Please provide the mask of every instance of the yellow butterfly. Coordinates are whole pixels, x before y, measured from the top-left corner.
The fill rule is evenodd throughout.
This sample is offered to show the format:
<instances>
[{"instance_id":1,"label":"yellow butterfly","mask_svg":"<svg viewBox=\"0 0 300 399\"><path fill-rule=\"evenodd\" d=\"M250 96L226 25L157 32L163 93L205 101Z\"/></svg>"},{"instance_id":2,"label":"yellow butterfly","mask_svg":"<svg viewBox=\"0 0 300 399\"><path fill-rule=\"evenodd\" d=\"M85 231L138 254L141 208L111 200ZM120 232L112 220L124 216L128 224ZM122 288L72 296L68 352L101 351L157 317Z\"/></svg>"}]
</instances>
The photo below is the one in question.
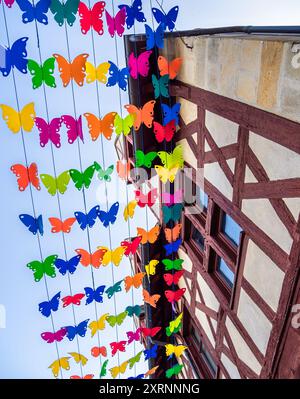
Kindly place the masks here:
<instances>
[{"instance_id":1,"label":"yellow butterfly","mask_svg":"<svg viewBox=\"0 0 300 399\"><path fill-rule=\"evenodd\" d=\"M170 183L173 183L175 179L177 173L179 169L179 167L177 166L171 169L170 170L160 165L154 165L156 172L160 178L160 179L164 184L169 180Z\"/></svg>"},{"instance_id":2,"label":"yellow butterfly","mask_svg":"<svg viewBox=\"0 0 300 399\"><path fill-rule=\"evenodd\" d=\"M102 265L105 266L112 262L115 266L119 266L125 251L127 249L121 246L116 248L113 250L109 250L107 247L99 246L98 249L105 249L106 251L103 257L102 261Z\"/></svg>"},{"instance_id":3,"label":"yellow butterfly","mask_svg":"<svg viewBox=\"0 0 300 399\"><path fill-rule=\"evenodd\" d=\"M137 201L135 200L131 201L130 201L125 208L123 214L125 222L126 220L127 222L128 218L133 218L135 212L136 204L137 206Z\"/></svg>"},{"instance_id":4,"label":"yellow butterfly","mask_svg":"<svg viewBox=\"0 0 300 399\"><path fill-rule=\"evenodd\" d=\"M170 356L174 354L177 358L181 356L187 347L183 345L177 345L167 344L165 345L166 351L166 356Z\"/></svg>"},{"instance_id":5,"label":"yellow butterfly","mask_svg":"<svg viewBox=\"0 0 300 399\"><path fill-rule=\"evenodd\" d=\"M22 127L23 131L30 132L34 125L34 120L36 116L34 108L34 103L29 103L23 107L23 109L19 112L9 106L0 103L0 107L2 110L2 117L6 123L9 129L14 133L18 133Z\"/></svg>"},{"instance_id":6,"label":"yellow butterfly","mask_svg":"<svg viewBox=\"0 0 300 399\"><path fill-rule=\"evenodd\" d=\"M86 69L86 82L88 83L92 83L96 80L97 80L102 83L106 84L107 82L107 76L106 76L109 70L110 66L111 65L107 62L102 63L96 67L92 64L88 62L87 61L85 65Z\"/></svg>"},{"instance_id":7,"label":"yellow butterfly","mask_svg":"<svg viewBox=\"0 0 300 399\"><path fill-rule=\"evenodd\" d=\"M175 167L183 168L184 163L183 154L183 149L181 145L177 145L174 149L172 153L164 152L166 151L160 151L157 153L162 162L164 166L168 168L169 170Z\"/></svg>"},{"instance_id":8,"label":"yellow butterfly","mask_svg":"<svg viewBox=\"0 0 300 399\"><path fill-rule=\"evenodd\" d=\"M97 331L104 330L106 326L105 321L106 323L106 320L109 315L109 313L105 313L97 320L91 322L88 326L91 330L91 337L93 337L96 333Z\"/></svg>"},{"instance_id":9,"label":"yellow butterfly","mask_svg":"<svg viewBox=\"0 0 300 399\"><path fill-rule=\"evenodd\" d=\"M120 374L124 374L126 370L128 365L128 361L125 361L119 366L114 367L109 370L111 374L112 377L115 378Z\"/></svg>"},{"instance_id":10,"label":"yellow butterfly","mask_svg":"<svg viewBox=\"0 0 300 399\"><path fill-rule=\"evenodd\" d=\"M171 333L176 329L178 328L182 320L183 316L183 312L181 313L180 313L178 317L169 323L169 328Z\"/></svg>"},{"instance_id":11,"label":"yellow butterfly","mask_svg":"<svg viewBox=\"0 0 300 399\"><path fill-rule=\"evenodd\" d=\"M76 352L70 352L67 354L70 354L72 356L76 363L81 363L83 366L86 365L86 364L88 360L85 356Z\"/></svg>"},{"instance_id":12,"label":"yellow butterfly","mask_svg":"<svg viewBox=\"0 0 300 399\"><path fill-rule=\"evenodd\" d=\"M159 263L159 261L157 260L152 260L148 263L150 264L145 265L145 269L148 276L149 277L151 275L155 275L156 271L156 267Z\"/></svg>"},{"instance_id":13,"label":"yellow butterfly","mask_svg":"<svg viewBox=\"0 0 300 399\"><path fill-rule=\"evenodd\" d=\"M48 368L51 368L53 375L57 378L59 374L60 369L62 368L66 370L70 370L70 366L69 361L70 357L63 357L54 361Z\"/></svg>"}]
</instances>

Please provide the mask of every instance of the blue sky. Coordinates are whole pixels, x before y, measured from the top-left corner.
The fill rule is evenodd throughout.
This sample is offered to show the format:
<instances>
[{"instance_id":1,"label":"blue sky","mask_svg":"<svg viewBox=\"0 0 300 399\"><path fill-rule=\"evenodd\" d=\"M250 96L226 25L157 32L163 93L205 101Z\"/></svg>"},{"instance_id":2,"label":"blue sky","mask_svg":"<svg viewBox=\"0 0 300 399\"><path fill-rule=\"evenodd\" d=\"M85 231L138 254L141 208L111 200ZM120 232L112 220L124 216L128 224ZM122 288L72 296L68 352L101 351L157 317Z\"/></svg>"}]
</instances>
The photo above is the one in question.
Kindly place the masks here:
<instances>
[{"instance_id":1,"label":"blue sky","mask_svg":"<svg viewBox=\"0 0 300 399\"><path fill-rule=\"evenodd\" d=\"M52 331L50 320L42 317L38 310L38 303L47 299L44 281L35 284L31 271L25 267L27 263L40 257L37 238L29 233L19 220L18 215L22 213L32 214L32 205L28 188L24 193L18 191L15 176L9 171L12 164L25 162L20 132L14 135L8 130L4 121L0 118L0 167L3 191L1 196L2 222L1 247L2 259L0 273L0 304L6 309L6 329L0 329L0 378L51 378L52 374L47 367L57 358L55 345L45 343L40 337L41 332ZM297 25L300 13L300 2L291 0L283 2L278 0L224 1L164 0L163 7L167 10L175 5L181 6L176 28L177 30L230 25ZM75 111L73 103L71 85L64 89L56 72L57 89L46 88L47 105L51 119L63 114L78 115L89 112L99 115L95 84L85 85L81 88L74 85L75 99ZM59 215L57 197L51 197L43 186L40 192L32 191L37 214L43 214L45 233L41 240L43 257L56 253L64 259L64 248L61 234L51 234L47 217ZM38 25L42 59L49 58L54 52L67 57L67 42L64 28L59 28L49 12L49 25ZM35 27L34 23L23 25L19 7L15 3L12 9L5 9L11 43L23 36L29 37L27 48L29 58L39 60ZM53 174L53 162L49 145L42 149L39 144L38 132L35 127L32 132L24 134L26 150L29 162L37 162L40 173ZM119 183L109 183L110 205L118 199L121 203L117 222L111 227L112 247L116 248L124 238L129 236L128 226L122 218L126 188L114 173L113 181ZM33 100L37 116L46 117L46 110L42 89L32 90L30 76L15 72L18 96L21 107ZM80 170L78 144L68 145L64 128L62 132L62 147L54 150L54 160L58 174L73 167ZM73 27L67 29L71 58L85 52L90 54L89 62L93 62L91 34L81 35L78 18ZM94 273L96 286L104 284L108 286L130 274L130 264L125 258L117 269L109 266ZM67 193L60 197L63 219L73 216L74 211L83 210L83 195L70 183ZM84 169L97 160L103 166L100 140L94 143L89 139L85 123L85 144L80 143L80 152ZM116 62L114 41L106 33L99 37L95 34L97 64L109 60ZM97 304L97 315L105 313L119 313L132 303L131 293L122 292L116 295L116 302L105 299L103 304ZM79 338L79 351L90 359L83 372L99 375L100 361L90 356L90 348L98 344L97 335L91 340L88 330L86 338ZM119 92L116 87L110 88L100 85L100 101L102 114L112 111L120 112L119 103ZM121 327L115 328L108 327L100 333L101 345L109 347L109 343L126 337L125 332L133 329L132 319L127 318ZM74 225L73 231L66 238L67 258L73 257L75 248L88 248L87 234ZM91 209L96 204L105 209L104 185L95 180L86 192L87 209ZM92 286L91 271L80 266L70 280L73 293L82 292L84 286ZM11 74L8 78L0 77L0 103L17 107ZM98 222L90 231L91 247L94 252L98 245L109 246L109 231ZM58 274L55 279L47 279L50 298L60 290L63 296L69 294L68 278ZM54 322L56 331L62 326L75 324L71 307L54 312ZM77 322L87 319L95 320L94 305L87 306L83 304L74 310ZM106 167L117 162L112 142L104 141L104 158ZM130 223L131 236L138 226L146 228L145 210L137 209L135 217ZM61 357L72 351L78 352L76 340L70 342L66 339L57 345ZM119 358L120 364L143 348L131 345ZM7 44L1 3L0 10L0 44ZM147 364L141 361L136 368L126 372L125 377L147 371ZM125 66L123 40L118 37L117 48L121 67ZM63 379L73 374L81 375L79 366L72 360L70 372L63 372ZM143 0L146 18L150 21L150 1ZM135 290L134 303L141 303L141 293ZM108 368L118 365L118 358L109 359ZM135 32L144 32L143 24L138 24ZM112 2L107 0L107 8L112 15ZM126 94L122 93L121 104L127 104ZM155 222L148 211L150 229ZM115 8L119 5L130 1L115 1ZM129 199L133 199L133 192L128 192Z\"/></svg>"}]
</instances>

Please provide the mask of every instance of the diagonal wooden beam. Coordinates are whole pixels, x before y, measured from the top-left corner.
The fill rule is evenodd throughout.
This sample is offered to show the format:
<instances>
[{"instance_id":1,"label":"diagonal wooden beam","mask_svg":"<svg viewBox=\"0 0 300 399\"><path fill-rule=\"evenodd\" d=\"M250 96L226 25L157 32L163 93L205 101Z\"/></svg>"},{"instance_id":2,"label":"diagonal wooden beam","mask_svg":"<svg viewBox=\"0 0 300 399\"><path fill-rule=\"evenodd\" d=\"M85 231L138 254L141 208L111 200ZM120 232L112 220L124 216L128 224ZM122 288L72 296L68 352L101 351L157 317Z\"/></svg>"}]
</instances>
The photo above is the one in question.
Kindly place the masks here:
<instances>
[{"instance_id":1,"label":"diagonal wooden beam","mask_svg":"<svg viewBox=\"0 0 300 399\"><path fill-rule=\"evenodd\" d=\"M249 138L249 130L239 125L238 136L238 151L235 163L234 179L233 186L233 191L232 202L239 208L241 208L242 200L242 193L244 182L245 176L246 162L247 150Z\"/></svg>"}]
</instances>

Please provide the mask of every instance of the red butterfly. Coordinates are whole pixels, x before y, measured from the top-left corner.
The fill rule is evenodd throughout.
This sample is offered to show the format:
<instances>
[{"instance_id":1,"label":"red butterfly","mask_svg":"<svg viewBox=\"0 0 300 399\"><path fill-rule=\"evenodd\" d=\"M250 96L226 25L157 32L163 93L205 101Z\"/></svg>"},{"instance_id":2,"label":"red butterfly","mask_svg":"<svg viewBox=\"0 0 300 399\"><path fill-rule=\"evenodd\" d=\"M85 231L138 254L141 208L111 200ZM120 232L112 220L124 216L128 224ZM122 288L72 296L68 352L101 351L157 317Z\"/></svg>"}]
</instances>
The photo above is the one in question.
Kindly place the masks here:
<instances>
[{"instance_id":1,"label":"red butterfly","mask_svg":"<svg viewBox=\"0 0 300 399\"><path fill-rule=\"evenodd\" d=\"M141 328L141 330L144 336L147 337L154 337L161 329L161 327L155 327L151 328Z\"/></svg>"},{"instance_id":2,"label":"red butterfly","mask_svg":"<svg viewBox=\"0 0 300 399\"><path fill-rule=\"evenodd\" d=\"M135 238L130 242L128 241L123 241L121 242L121 246L126 248L124 255L128 256L131 254L135 254L140 243L143 237L139 236Z\"/></svg>"},{"instance_id":3,"label":"red butterfly","mask_svg":"<svg viewBox=\"0 0 300 399\"><path fill-rule=\"evenodd\" d=\"M165 281L168 286L171 286L173 284L178 284L178 283L180 279L183 275L184 274L184 270L179 270L181 271L176 272L173 274L168 273L163 276Z\"/></svg>"},{"instance_id":4,"label":"red butterfly","mask_svg":"<svg viewBox=\"0 0 300 399\"><path fill-rule=\"evenodd\" d=\"M38 169L36 163L31 163L27 169L27 167L22 165L23 164L16 164L14 165L10 168L12 172L16 175L17 179L17 183L20 191L24 191L30 183L38 190L41 190L40 183L38 176Z\"/></svg>"},{"instance_id":5,"label":"red butterfly","mask_svg":"<svg viewBox=\"0 0 300 399\"><path fill-rule=\"evenodd\" d=\"M152 207L156 201L158 197L157 189L156 188L154 189L149 191L146 195L141 192L140 190L136 190L135 193L135 197L138 202L139 203L137 203L139 207L143 208L147 205L150 207Z\"/></svg>"},{"instance_id":6,"label":"red butterfly","mask_svg":"<svg viewBox=\"0 0 300 399\"><path fill-rule=\"evenodd\" d=\"M110 343L110 344L112 351L112 356L114 356L118 351L125 352L125 346L127 342L128 341L122 341L118 342L114 342Z\"/></svg>"},{"instance_id":7,"label":"red butterfly","mask_svg":"<svg viewBox=\"0 0 300 399\"><path fill-rule=\"evenodd\" d=\"M78 376L79 375L74 375L70 376L70 379L93 379L94 375L92 374L88 374L82 377Z\"/></svg>"},{"instance_id":8,"label":"red butterfly","mask_svg":"<svg viewBox=\"0 0 300 399\"><path fill-rule=\"evenodd\" d=\"M80 18L80 24L82 33L85 34L92 28L100 35L104 34L103 25L103 21L101 20L105 7L105 2L101 2L94 3L94 5L91 9L86 6L83 2L80 2L78 10Z\"/></svg>"},{"instance_id":9,"label":"red butterfly","mask_svg":"<svg viewBox=\"0 0 300 399\"><path fill-rule=\"evenodd\" d=\"M154 130L154 132L157 142L161 143L163 140L167 140L165 141L170 142L172 139L176 130L176 127L175 120L171 120L167 125L163 126L157 122L153 122Z\"/></svg>"},{"instance_id":10,"label":"red butterfly","mask_svg":"<svg viewBox=\"0 0 300 399\"><path fill-rule=\"evenodd\" d=\"M91 354L93 357L97 357L101 355L104 357L108 356L107 355L107 351L105 346L100 346L102 347L93 347L91 350Z\"/></svg>"},{"instance_id":11,"label":"red butterfly","mask_svg":"<svg viewBox=\"0 0 300 399\"><path fill-rule=\"evenodd\" d=\"M165 295L167 299L170 303L175 303L173 302L179 301L184 294L186 290L186 288L183 288L176 291L171 291L169 290L165 291Z\"/></svg>"},{"instance_id":12,"label":"red butterfly","mask_svg":"<svg viewBox=\"0 0 300 399\"><path fill-rule=\"evenodd\" d=\"M79 293L72 296L67 296L63 298L62 299L63 303L63 307L66 307L70 305L71 304L79 306L81 303L82 298L86 295L85 294Z\"/></svg>"}]
</instances>

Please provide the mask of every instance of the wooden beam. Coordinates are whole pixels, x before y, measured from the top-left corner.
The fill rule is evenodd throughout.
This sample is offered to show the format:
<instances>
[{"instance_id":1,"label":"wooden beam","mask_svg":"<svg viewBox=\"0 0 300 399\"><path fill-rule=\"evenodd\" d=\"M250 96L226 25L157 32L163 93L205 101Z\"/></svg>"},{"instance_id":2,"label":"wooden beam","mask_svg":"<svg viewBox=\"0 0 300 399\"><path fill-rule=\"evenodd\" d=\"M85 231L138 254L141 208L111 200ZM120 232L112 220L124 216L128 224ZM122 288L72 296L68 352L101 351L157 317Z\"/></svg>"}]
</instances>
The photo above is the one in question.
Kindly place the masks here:
<instances>
[{"instance_id":1,"label":"wooden beam","mask_svg":"<svg viewBox=\"0 0 300 399\"><path fill-rule=\"evenodd\" d=\"M233 184L233 191L232 202L239 208L241 208L242 200L242 192L244 184L246 164L246 160L247 152L249 137L249 130L248 130L241 126L239 126L238 135L238 151L237 156L235 162L234 179Z\"/></svg>"},{"instance_id":2,"label":"wooden beam","mask_svg":"<svg viewBox=\"0 0 300 399\"><path fill-rule=\"evenodd\" d=\"M227 160L227 159L231 159L236 157L238 152L238 144L236 143L232 144L230 144L219 148L222 153L223 157ZM217 162L217 159L213 151L206 151L204 155L204 163L207 164Z\"/></svg>"},{"instance_id":3,"label":"wooden beam","mask_svg":"<svg viewBox=\"0 0 300 399\"><path fill-rule=\"evenodd\" d=\"M253 183L245 183L242 191L242 195L244 199L255 199L260 198L275 199L290 198L296 198L300 197L300 178L290 178L290 179Z\"/></svg>"}]
</instances>

